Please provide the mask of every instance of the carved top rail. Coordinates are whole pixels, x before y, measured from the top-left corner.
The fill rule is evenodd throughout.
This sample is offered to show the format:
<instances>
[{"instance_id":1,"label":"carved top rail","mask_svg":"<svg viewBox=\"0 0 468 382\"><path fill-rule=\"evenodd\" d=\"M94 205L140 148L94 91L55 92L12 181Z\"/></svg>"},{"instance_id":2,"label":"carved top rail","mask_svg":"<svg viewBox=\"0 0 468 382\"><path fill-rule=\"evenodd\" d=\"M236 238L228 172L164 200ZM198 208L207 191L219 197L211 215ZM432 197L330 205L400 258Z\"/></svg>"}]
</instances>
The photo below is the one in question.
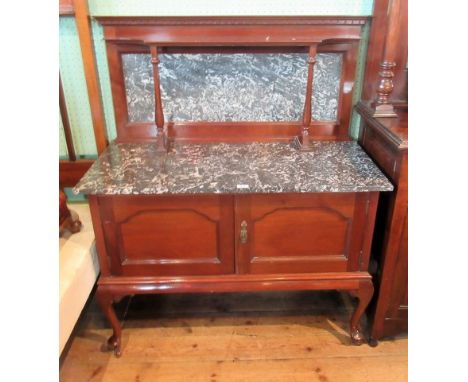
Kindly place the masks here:
<instances>
[{"instance_id":1,"label":"carved top rail","mask_svg":"<svg viewBox=\"0 0 468 382\"><path fill-rule=\"evenodd\" d=\"M362 25L367 21L366 17L164 17L118 17L98 17L103 27L107 48L118 135L118 141L132 141L157 139L159 149L164 150L168 138L186 139L202 141L239 140L284 140L298 137L298 145L307 150L309 135L315 139L348 139L347 131L350 117L357 51L357 43L360 38ZM289 121L183 121L164 120L163 93L160 79L162 54L183 53L193 54L221 53L272 53L276 52L301 53L308 56L304 64L305 98L302 118ZM148 103L152 104L153 116L151 120L135 121L129 118L123 60L122 55L146 54L151 63L154 94L146 96ZM341 76L338 80L339 84L335 120L322 120L314 118L312 102L314 91L314 70L319 54L341 54Z\"/></svg>"}]
</instances>

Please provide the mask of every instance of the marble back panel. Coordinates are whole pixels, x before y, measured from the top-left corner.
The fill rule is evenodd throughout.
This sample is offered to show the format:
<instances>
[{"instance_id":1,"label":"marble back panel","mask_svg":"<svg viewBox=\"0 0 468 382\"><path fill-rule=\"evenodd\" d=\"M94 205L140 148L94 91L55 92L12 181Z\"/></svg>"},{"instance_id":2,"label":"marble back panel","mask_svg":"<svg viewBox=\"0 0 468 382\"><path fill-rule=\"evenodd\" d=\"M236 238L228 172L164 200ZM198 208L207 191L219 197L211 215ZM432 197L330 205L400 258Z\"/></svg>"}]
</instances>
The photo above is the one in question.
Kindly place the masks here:
<instances>
[{"instance_id":1,"label":"marble back panel","mask_svg":"<svg viewBox=\"0 0 468 382\"><path fill-rule=\"evenodd\" d=\"M294 53L288 54L160 54L160 76L165 121L297 121L302 119L307 78L307 54ZM123 54L122 58L129 118L129 122L154 122L154 87L150 54ZM314 120L325 121L337 120L339 89L342 67L342 55L338 53L317 53L317 62L315 66L312 102L312 116Z\"/></svg>"}]
</instances>

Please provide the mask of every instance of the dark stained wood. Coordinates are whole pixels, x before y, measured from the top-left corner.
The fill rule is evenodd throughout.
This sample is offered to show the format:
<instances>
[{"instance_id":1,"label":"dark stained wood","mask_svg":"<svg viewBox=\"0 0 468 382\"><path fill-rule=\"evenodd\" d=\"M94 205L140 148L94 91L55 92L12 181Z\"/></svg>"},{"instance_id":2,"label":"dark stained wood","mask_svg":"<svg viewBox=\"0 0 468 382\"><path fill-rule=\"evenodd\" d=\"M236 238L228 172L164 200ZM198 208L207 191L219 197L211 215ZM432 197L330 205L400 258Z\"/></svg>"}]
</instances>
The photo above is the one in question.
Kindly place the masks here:
<instances>
[{"instance_id":1,"label":"dark stained wood","mask_svg":"<svg viewBox=\"0 0 468 382\"><path fill-rule=\"evenodd\" d=\"M359 303L352 315L350 323L351 338L354 344L358 345L362 344L364 336L359 326L359 322L372 295L373 291L372 280L367 272L354 272L342 273L334 273L301 274L293 275L289 274L269 275L238 275L165 277L138 278L120 277L101 277L98 282L97 295L105 314L112 326L113 333L107 342L108 349L113 350L116 357L121 355L121 326L116 317L115 312L111 304L115 296L157 293L181 293L247 291L278 291L301 290L332 290L337 289L350 291L352 295L359 298Z\"/></svg>"},{"instance_id":2,"label":"dark stained wood","mask_svg":"<svg viewBox=\"0 0 468 382\"><path fill-rule=\"evenodd\" d=\"M73 0L77 28L80 42L84 71L87 87L96 144L98 154L102 153L108 145L104 113L99 83L97 67L95 59L91 28L87 0Z\"/></svg>"},{"instance_id":3,"label":"dark stained wood","mask_svg":"<svg viewBox=\"0 0 468 382\"><path fill-rule=\"evenodd\" d=\"M241 141L247 139L274 140L291 138L291 131L302 122L305 129L297 131L296 136L302 136L302 131L309 130L309 138L340 140L349 139L348 130L351 111L358 42L360 38L361 27L367 18L316 17L302 18L153 18L141 18L98 18L103 25L106 41L117 130L118 142L150 140L157 140L158 126L164 125L164 137L175 138L189 138L195 141ZM156 118L160 118L153 123L129 122L121 57L125 53L151 53L151 45L153 60L158 60L156 56L158 52L175 53L221 52L230 53L234 52L299 51L309 51L311 46L315 47L317 52L335 52L343 54L343 63L337 121L310 121L310 102L306 102L305 119L288 123L280 122L254 122L256 126L249 129L245 122L229 122L230 126L237 127L228 131L219 130L213 135L212 125L221 126L218 122L194 121L183 123L167 123L157 115L163 116L157 99L160 99L157 66L154 64ZM312 90L312 80L308 84L309 100ZM185 126L198 127L189 130ZM259 133L259 127L267 133ZM309 69L309 76L314 73ZM191 137L183 137L186 133Z\"/></svg>"},{"instance_id":4,"label":"dark stained wood","mask_svg":"<svg viewBox=\"0 0 468 382\"><path fill-rule=\"evenodd\" d=\"M313 78L314 68L316 61L316 55L317 47L314 45L309 47L308 58L308 72L306 89L305 102L303 116L303 128L308 128L311 122L311 110L312 96Z\"/></svg>"},{"instance_id":5,"label":"dark stained wood","mask_svg":"<svg viewBox=\"0 0 468 382\"><path fill-rule=\"evenodd\" d=\"M399 19L399 27L393 32L398 36L395 40L398 45L395 49L393 59L395 63L393 83L394 87L391 96L391 101L394 106L398 104L408 102L408 23L408 0L400 0L400 9L398 17Z\"/></svg>"},{"instance_id":6,"label":"dark stained wood","mask_svg":"<svg viewBox=\"0 0 468 382\"><path fill-rule=\"evenodd\" d=\"M74 187L83 176L86 172L90 168L94 161L92 160L78 160L74 161L60 160L59 163L59 184L60 188L67 187Z\"/></svg>"},{"instance_id":7,"label":"dark stained wood","mask_svg":"<svg viewBox=\"0 0 468 382\"><path fill-rule=\"evenodd\" d=\"M106 237L106 247L110 257L110 265L115 275L132 276L174 275L178 276L191 275L225 274L234 272L234 248L232 239L234 230L233 201L232 196L198 196L169 197L121 196L100 198L104 233Z\"/></svg>"},{"instance_id":8,"label":"dark stained wood","mask_svg":"<svg viewBox=\"0 0 468 382\"><path fill-rule=\"evenodd\" d=\"M65 229L73 233L71 234L79 232L82 226L82 224L78 217L72 217L71 213L66 203L67 201L66 194L61 190L59 190L59 234L61 235Z\"/></svg>"},{"instance_id":9,"label":"dark stained wood","mask_svg":"<svg viewBox=\"0 0 468 382\"><path fill-rule=\"evenodd\" d=\"M158 55L158 46L151 46L151 53L152 59L151 61L153 65L153 74L155 97L155 122L158 129L158 133L161 131L164 125L164 117L162 104L160 83L158 66L160 62Z\"/></svg>"},{"instance_id":10,"label":"dark stained wood","mask_svg":"<svg viewBox=\"0 0 468 382\"><path fill-rule=\"evenodd\" d=\"M289 141L301 134L302 122L241 122L179 122L175 123L171 122L166 123L168 140L174 140L188 142L240 142L263 141ZM131 142L153 142L157 140L155 131L156 129L153 123L136 123L127 125L127 129L122 131L122 136L116 139L116 143ZM314 140L325 140L337 141L351 140L347 134L343 135L341 125L335 122L318 122L312 121L310 127L309 137Z\"/></svg>"},{"instance_id":11,"label":"dark stained wood","mask_svg":"<svg viewBox=\"0 0 468 382\"><path fill-rule=\"evenodd\" d=\"M374 109L377 116L396 116L392 105L407 100L407 91L408 29L408 0L375 0L372 21L372 25L369 43L362 99L367 100L375 100Z\"/></svg>"},{"instance_id":12,"label":"dark stained wood","mask_svg":"<svg viewBox=\"0 0 468 382\"><path fill-rule=\"evenodd\" d=\"M90 196L90 204L102 274L99 282L98 293L103 309L115 330L107 345L119 356L121 330L111 304L115 298L130 294L153 293L246 291L253 290L343 289L352 291L360 300L351 321L351 337L356 344L361 344L363 336L357 324L372 294L372 283L367 270L377 194L373 193L253 195L133 196Z\"/></svg>"},{"instance_id":13,"label":"dark stained wood","mask_svg":"<svg viewBox=\"0 0 468 382\"><path fill-rule=\"evenodd\" d=\"M373 260L378 264L378 271L376 275L376 294L369 310L372 322L371 335L373 342L387 336L392 336L407 331L408 327L408 180L408 144L407 111L403 109L397 109L398 118L372 118L373 110L368 104L362 102L357 105L357 109L363 118L360 134L359 142L367 152L381 168L384 173L393 181L395 188L394 192L384 194L377 213L377 223L375 231L372 251Z\"/></svg>"},{"instance_id":14,"label":"dark stained wood","mask_svg":"<svg viewBox=\"0 0 468 382\"><path fill-rule=\"evenodd\" d=\"M97 17L104 26L104 35L106 40L132 40L147 44L157 44L161 46L236 46L263 45L306 46L326 40L342 40L353 39L360 40L360 28L366 21L366 17L318 17L313 17L145 17L120 18L110 17ZM203 37L200 39L200 27L203 28Z\"/></svg>"},{"instance_id":15,"label":"dark stained wood","mask_svg":"<svg viewBox=\"0 0 468 382\"><path fill-rule=\"evenodd\" d=\"M96 239L96 246L100 268L100 277L107 277L111 275L109 260L110 254L108 254L104 235L103 226L104 219L103 218L99 198L94 195L89 195L88 198L93 227Z\"/></svg>"},{"instance_id":16,"label":"dark stained wood","mask_svg":"<svg viewBox=\"0 0 468 382\"><path fill-rule=\"evenodd\" d=\"M160 61L158 54L158 46L153 45L150 49L151 49L151 61L153 68L154 95L155 105L155 123L157 127L157 152L166 151L166 135L164 131L164 116L162 104L161 90L159 73L159 69L158 69Z\"/></svg>"},{"instance_id":17,"label":"dark stained wood","mask_svg":"<svg viewBox=\"0 0 468 382\"><path fill-rule=\"evenodd\" d=\"M113 335L108 339L105 350L113 350L116 357L121 357L121 333L122 329L112 305L114 301L114 298L111 293L98 289L97 296L98 303L112 326L113 330Z\"/></svg>"},{"instance_id":18,"label":"dark stained wood","mask_svg":"<svg viewBox=\"0 0 468 382\"><path fill-rule=\"evenodd\" d=\"M182 293L254 291L323 290L339 289L348 290L358 290L362 280L371 280L371 276L366 272L328 272L326 273L304 274L260 274L205 276L162 277L158 276L144 278L138 277L103 277L98 281L99 286L98 290L109 291L116 295L123 295L137 293Z\"/></svg>"},{"instance_id":19,"label":"dark stained wood","mask_svg":"<svg viewBox=\"0 0 468 382\"><path fill-rule=\"evenodd\" d=\"M334 140L350 139L347 134L351 109L358 41L365 18L331 17L303 17L299 18L269 17L182 18L99 18L104 27L119 142L154 141L166 133L169 141L179 139L191 142L273 140L288 140L300 136ZM373 294L373 286L368 267L378 197L378 193L354 193L274 194L146 196L140 195L118 196L106 195L90 196L90 205L101 269L97 292L100 304L113 329L113 333L106 346L119 356L121 352L121 327L113 308L113 302L125 295L161 293L303 290L336 289L348 291L360 300L350 320L350 335L354 344L361 344L364 338L359 322ZM165 123L162 111L158 66L158 52L239 51L258 52L281 48L290 51L308 51L310 56L306 103L303 120L289 123L259 122L207 122ZM151 53L154 71L156 119L154 123L129 123L121 58L121 53ZM313 62L316 52L338 52L344 55L341 85L337 121L312 121L310 100L312 95Z\"/></svg>"},{"instance_id":20,"label":"dark stained wood","mask_svg":"<svg viewBox=\"0 0 468 382\"><path fill-rule=\"evenodd\" d=\"M360 288L351 291L351 294L359 299L358 305L352 316L351 320L350 327L351 338L354 344L360 345L364 342L365 338L359 326L359 322L361 317L368 305L372 297L374 292L374 288L371 280L361 280L360 283Z\"/></svg>"},{"instance_id":21,"label":"dark stained wood","mask_svg":"<svg viewBox=\"0 0 468 382\"><path fill-rule=\"evenodd\" d=\"M65 137L68 154L69 160L74 161L76 160L76 156L74 148L72 135L68 115L65 99L63 91L62 84L60 76L59 77L59 105L62 122L64 130Z\"/></svg>"},{"instance_id":22,"label":"dark stained wood","mask_svg":"<svg viewBox=\"0 0 468 382\"><path fill-rule=\"evenodd\" d=\"M303 113L303 122L301 134L300 138L301 150L306 151L310 149L309 142L309 128L311 123L312 105L312 99L313 79L314 67L316 62L316 58L317 46L312 44L309 48L308 57L308 72L306 89L304 110Z\"/></svg>"},{"instance_id":23,"label":"dark stained wood","mask_svg":"<svg viewBox=\"0 0 468 382\"><path fill-rule=\"evenodd\" d=\"M369 221L373 222L375 211L368 208L369 194L354 194L324 194L248 195L236 197L236 227L237 273L263 274L309 272L343 272L360 270L360 260L364 251L367 258L371 247L363 248L367 214L374 212ZM247 223L248 239L245 244L240 243L240 225L243 220ZM377 204L377 200L372 200L373 206ZM366 236L371 237L372 229Z\"/></svg>"}]
</instances>

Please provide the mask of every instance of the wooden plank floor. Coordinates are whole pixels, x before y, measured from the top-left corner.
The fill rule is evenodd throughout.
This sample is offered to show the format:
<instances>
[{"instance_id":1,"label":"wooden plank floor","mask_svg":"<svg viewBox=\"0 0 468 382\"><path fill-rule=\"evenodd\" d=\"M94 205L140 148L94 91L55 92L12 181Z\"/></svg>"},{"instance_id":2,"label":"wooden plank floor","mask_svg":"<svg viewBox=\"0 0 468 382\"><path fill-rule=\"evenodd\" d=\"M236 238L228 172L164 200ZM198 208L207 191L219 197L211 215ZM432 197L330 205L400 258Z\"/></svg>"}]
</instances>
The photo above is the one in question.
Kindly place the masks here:
<instances>
[{"instance_id":1,"label":"wooden plank floor","mask_svg":"<svg viewBox=\"0 0 468 382\"><path fill-rule=\"evenodd\" d=\"M101 346L112 332L93 298L79 322L67 353L61 362L60 381L131 381L135 382L152 381L177 382L272 381L366 382L407 381L407 336L381 341L375 349L365 345L358 347L351 345L347 331L350 315L354 302L345 294L333 292L297 292L241 293L139 296L122 300L116 308L124 327L122 341L123 356L117 360L111 353L101 352Z\"/></svg>"}]
</instances>

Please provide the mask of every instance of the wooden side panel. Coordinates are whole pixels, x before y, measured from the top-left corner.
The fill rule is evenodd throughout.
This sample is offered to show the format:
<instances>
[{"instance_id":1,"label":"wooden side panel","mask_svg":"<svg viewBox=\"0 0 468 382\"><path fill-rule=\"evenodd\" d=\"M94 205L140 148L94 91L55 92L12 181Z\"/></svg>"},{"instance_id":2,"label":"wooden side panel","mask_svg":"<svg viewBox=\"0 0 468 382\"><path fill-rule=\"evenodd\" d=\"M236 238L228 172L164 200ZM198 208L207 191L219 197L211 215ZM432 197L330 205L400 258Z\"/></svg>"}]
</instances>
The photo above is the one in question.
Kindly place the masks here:
<instances>
[{"instance_id":1,"label":"wooden side panel","mask_svg":"<svg viewBox=\"0 0 468 382\"><path fill-rule=\"evenodd\" d=\"M247 195L237 197L236 210L236 233L237 267L238 273L281 273L357 271L361 265L359 259L362 255L363 237L365 230L366 204L369 196L365 194L348 194ZM246 226L247 238L242 239L242 230Z\"/></svg>"},{"instance_id":2,"label":"wooden side panel","mask_svg":"<svg viewBox=\"0 0 468 382\"><path fill-rule=\"evenodd\" d=\"M377 286L373 301L369 308L372 325L371 332L371 337L376 340L408 331L408 230L407 169L408 145L401 145L398 140L394 141L388 137L407 129L407 112L402 119L396 119L393 125L386 126L385 119L372 118L365 111L362 115L364 119L361 127L360 142L364 149L393 181L396 189L390 194L383 196L377 216L377 224L374 234L372 253L373 260L378 264L378 271L375 276L376 286ZM399 134L406 137L407 130L405 134Z\"/></svg>"},{"instance_id":3,"label":"wooden side panel","mask_svg":"<svg viewBox=\"0 0 468 382\"><path fill-rule=\"evenodd\" d=\"M114 274L129 276L187 275L229 274L234 272L233 227L233 202L231 196L184 196L152 197L140 196L134 197L118 196L106 199L103 208L105 212L104 226L107 250L111 257L111 267Z\"/></svg>"},{"instance_id":4,"label":"wooden side panel","mask_svg":"<svg viewBox=\"0 0 468 382\"><path fill-rule=\"evenodd\" d=\"M92 160L79 160L75 161L59 160L59 185L61 188L66 187L74 187L78 182L90 168L94 161Z\"/></svg>"},{"instance_id":5,"label":"wooden side panel","mask_svg":"<svg viewBox=\"0 0 468 382\"><path fill-rule=\"evenodd\" d=\"M393 280L391 280L391 288L392 292L389 297L387 310L385 316L384 333L397 333L407 330L408 320L408 217L407 214L404 220L405 221L395 264L394 275Z\"/></svg>"},{"instance_id":6,"label":"wooden side panel","mask_svg":"<svg viewBox=\"0 0 468 382\"><path fill-rule=\"evenodd\" d=\"M384 143L377 132L373 129L365 128L361 136L361 144L369 155L369 156L375 160L385 173L388 176L395 182L395 173L398 157L398 153L393 149Z\"/></svg>"}]
</instances>

